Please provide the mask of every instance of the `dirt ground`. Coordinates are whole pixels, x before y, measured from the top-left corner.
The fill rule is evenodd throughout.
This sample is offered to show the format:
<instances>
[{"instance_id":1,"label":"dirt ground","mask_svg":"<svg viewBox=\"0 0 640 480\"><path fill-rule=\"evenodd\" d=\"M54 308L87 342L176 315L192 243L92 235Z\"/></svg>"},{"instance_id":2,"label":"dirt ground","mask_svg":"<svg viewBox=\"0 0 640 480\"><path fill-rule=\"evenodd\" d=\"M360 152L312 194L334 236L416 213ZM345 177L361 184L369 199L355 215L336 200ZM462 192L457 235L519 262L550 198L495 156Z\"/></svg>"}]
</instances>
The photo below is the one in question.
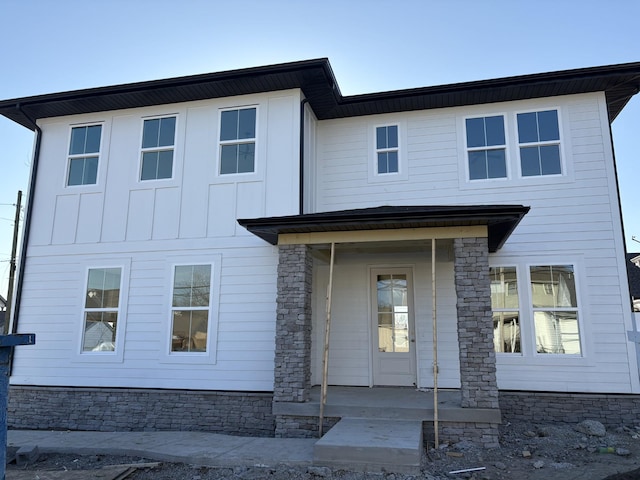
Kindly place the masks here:
<instances>
[{"instance_id":1,"label":"dirt ground","mask_svg":"<svg viewBox=\"0 0 640 480\"><path fill-rule=\"evenodd\" d=\"M557 479L568 480L625 480L640 479L640 426L626 426L608 430L603 437L576 431L573 425L504 424L501 428L501 448L488 450L479 448L464 442L453 445L443 445L437 450L431 448L426 451L425 467L421 475L351 472L320 467L295 467L276 465L225 467L205 467L174 463L159 463L154 460L131 457L96 455L82 456L44 454L34 463L25 468L10 464L7 468L7 480L63 479L72 477L54 476L54 472L66 472L78 474L75 478L92 478L142 480L220 480L224 479L245 480L269 479L273 480L316 479L323 478L341 480L440 480L457 478L483 480L504 480L508 479L545 480ZM109 465L133 464L147 463L115 477L95 471ZM470 469L476 470L457 473L450 472Z\"/></svg>"}]
</instances>

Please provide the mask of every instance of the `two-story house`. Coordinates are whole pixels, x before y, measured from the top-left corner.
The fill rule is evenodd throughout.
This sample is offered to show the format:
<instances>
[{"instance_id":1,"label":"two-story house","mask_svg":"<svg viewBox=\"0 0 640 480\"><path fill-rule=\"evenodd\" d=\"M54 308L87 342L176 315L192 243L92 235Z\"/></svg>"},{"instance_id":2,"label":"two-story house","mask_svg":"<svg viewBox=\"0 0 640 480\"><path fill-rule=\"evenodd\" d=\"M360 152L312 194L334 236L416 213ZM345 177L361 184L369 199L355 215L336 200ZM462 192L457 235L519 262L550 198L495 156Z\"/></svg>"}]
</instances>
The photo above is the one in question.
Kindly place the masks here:
<instances>
[{"instance_id":1,"label":"two-story house","mask_svg":"<svg viewBox=\"0 0 640 480\"><path fill-rule=\"evenodd\" d=\"M390 403L376 407L376 415L396 417L415 398L427 405L434 387L447 396L447 404L425 407L421 421L430 422L438 412L442 437L465 436L487 445L497 445L497 425L505 418L570 421L593 417L613 426L640 412L637 331L629 299L620 210L610 124L640 87L640 63L608 66L343 97L326 58L240 70L0 101L0 114L35 132L34 156L12 330L36 333L36 345L15 350L11 382L10 425L24 428L205 430L259 435L308 436L318 433L318 385L329 386L325 416L328 427L342 416L337 399L352 396L351 412L358 410L358 399L392 391Z\"/></svg>"}]
</instances>

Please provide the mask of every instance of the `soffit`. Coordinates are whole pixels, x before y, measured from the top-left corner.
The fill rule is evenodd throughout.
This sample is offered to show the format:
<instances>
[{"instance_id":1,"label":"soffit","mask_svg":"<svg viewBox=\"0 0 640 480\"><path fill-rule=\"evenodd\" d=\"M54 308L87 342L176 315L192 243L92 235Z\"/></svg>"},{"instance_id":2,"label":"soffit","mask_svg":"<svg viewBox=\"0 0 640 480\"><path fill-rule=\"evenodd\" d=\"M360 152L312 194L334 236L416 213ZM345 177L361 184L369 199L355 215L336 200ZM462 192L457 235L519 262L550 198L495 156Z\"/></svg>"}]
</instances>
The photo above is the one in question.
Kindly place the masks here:
<instances>
[{"instance_id":1,"label":"soffit","mask_svg":"<svg viewBox=\"0 0 640 480\"><path fill-rule=\"evenodd\" d=\"M0 101L0 114L30 129L34 129L33 121L44 118L157 105L300 88L318 120L489 103L593 92L605 92L610 121L613 121L626 104L640 89L640 62L537 74L351 96L342 96L327 58L214 73L50 94Z\"/></svg>"}]
</instances>

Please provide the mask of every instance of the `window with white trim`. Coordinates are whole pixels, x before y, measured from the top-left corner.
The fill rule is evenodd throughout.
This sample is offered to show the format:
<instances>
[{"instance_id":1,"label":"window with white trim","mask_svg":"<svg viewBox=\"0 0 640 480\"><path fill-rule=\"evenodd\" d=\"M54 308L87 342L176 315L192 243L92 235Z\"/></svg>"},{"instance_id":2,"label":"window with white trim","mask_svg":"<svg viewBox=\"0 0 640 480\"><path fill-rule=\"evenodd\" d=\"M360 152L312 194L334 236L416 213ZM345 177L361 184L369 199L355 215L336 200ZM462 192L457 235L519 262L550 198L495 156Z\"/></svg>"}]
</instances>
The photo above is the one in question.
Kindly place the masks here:
<instances>
[{"instance_id":1,"label":"window with white trim","mask_svg":"<svg viewBox=\"0 0 640 480\"><path fill-rule=\"evenodd\" d=\"M242 108L222 111L220 119L220 168L219 173L222 175L227 174L250 173L255 171L256 120L257 108L254 107L250 108Z\"/></svg>"},{"instance_id":2,"label":"window with white trim","mask_svg":"<svg viewBox=\"0 0 640 480\"><path fill-rule=\"evenodd\" d=\"M141 167L140 180L171 179L173 174L173 165L175 138L176 116L144 119L141 152Z\"/></svg>"},{"instance_id":3,"label":"window with white trim","mask_svg":"<svg viewBox=\"0 0 640 480\"><path fill-rule=\"evenodd\" d=\"M506 146L504 120L504 115L470 118L465 119L467 156L469 180L481 180L507 177L506 156Z\"/></svg>"},{"instance_id":4,"label":"window with white trim","mask_svg":"<svg viewBox=\"0 0 640 480\"><path fill-rule=\"evenodd\" d=\"M68 161L68 165L67 186L92 185L97 183L97 178L100 150L102 125L88 125L84 126L72 127L71 134Z\"/></svg>"},{"instance_id":5,"label":"window with white trim","mask_svg":"<svg viewBox=\"0 0 640 480\"><path fill-rule=\"evenodd\" d=\"M83 352L95 352L114 351L116 347L116 334L120 310L120 300L122 269L118 267L89 269L88 274L84 310L84 325L82 347Z\"/></svg>"},{"instance_id":6,"label":"window with white trim","mask_svg":"<svg viewBox=\"0 0 640 480\"><path fill-rule=\"evenodd\" d=\"M174 267L171 315L171 352L207 352L209 325L211 298L211 290L212 268L211 264L202 264L198 265L179 265Z\"/></svg>"},{"instance_id":7,"label":"window with white trim","mask_svg":"<svg viewBox=\"0 0 640 480\"><path fill-rule=\"evenodd\" d=\"M562 174L560 151L560 138L558 114L557 110L545 110L547 111L530 112L517 114L517 123L521 173L523 177L549 175L558 175Z\"/></svg>"},{"instance_id":8,"label":"window with white trim","mask_svg":"<svg viewBox=\"0 0 640 480\"><path fill-rule=\"evenodd\" d=\"M579 325L579 311L577 302L576 285L573 265L542 265L530 267L531 298L535 332L536 352L540 354L566 354L581 355L581 345Z\"/></svg>"},{"instance_id":9,"label":"window with white trim","mask_svg":"<svg viewBox=\"0 0 640 480\"><path fill-rule=\"evenodd\" d=\"M490 267L491 291L491 300L493 315L494 341L495 351L501 353L521 353L520 322L519 294L516 267L512 266Z\"/></svg>"},{"instance_id":10,"label":"window with white trim","mask_svg":"<svg viewBox=\"0 0 640 480\"><path fill-rule=\"evenodd\" d=\"M399 152L398 129L398 125L391 125L376 127L376 168L378 174L393 174L399 172Z\"/></svg>"}]
</instances>

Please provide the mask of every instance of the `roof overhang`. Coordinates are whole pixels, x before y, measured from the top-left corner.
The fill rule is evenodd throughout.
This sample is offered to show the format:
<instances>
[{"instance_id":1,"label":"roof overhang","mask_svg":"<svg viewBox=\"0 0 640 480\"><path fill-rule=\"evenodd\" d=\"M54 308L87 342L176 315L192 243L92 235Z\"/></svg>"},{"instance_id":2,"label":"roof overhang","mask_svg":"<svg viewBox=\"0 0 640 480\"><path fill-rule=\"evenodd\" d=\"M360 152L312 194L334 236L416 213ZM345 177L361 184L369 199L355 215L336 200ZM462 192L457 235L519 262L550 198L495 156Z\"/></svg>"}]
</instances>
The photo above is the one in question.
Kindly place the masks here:
<instances>
[{"instance_id":1,"label":"roof overhang","mask_svg":"<svg viewBox=\"0 0 640 480\"><path fill-rule=\"evenodd\" d=\"M379 240L416 240L416 230L424 238L455 238L459 236L488 236L489 252L495 252L502 246L524 216L529 211L529 207L518 205L475 205L471 206L391 206L287 216L246 219L239 219L238 223L252 233L273 245L277 245L284 238L286 243L316 243L334 239L337 243L342 239L353 239L359 237L352 235L345 235L345 232L384 232L372 238ZM484 229L467 227L485 227Z\"/></svg>"},{"instance_id":2,"label":"roof overhang","mask_svg":"<svg viewBox=\"0 0 640 480\"><path fill-rule=\"evenodd\" d=\"M300 88L319 120L406 111L432 109L594 92L605 92L610 121L614 120L632 96L640 90L640 62L587 68L444 85L342 97L328 59L323 58L310 60L206 74L33 96L0 101L0 114L34 131L34 121L45 118L175 103Z\"/></svg>"}]
</instances>

